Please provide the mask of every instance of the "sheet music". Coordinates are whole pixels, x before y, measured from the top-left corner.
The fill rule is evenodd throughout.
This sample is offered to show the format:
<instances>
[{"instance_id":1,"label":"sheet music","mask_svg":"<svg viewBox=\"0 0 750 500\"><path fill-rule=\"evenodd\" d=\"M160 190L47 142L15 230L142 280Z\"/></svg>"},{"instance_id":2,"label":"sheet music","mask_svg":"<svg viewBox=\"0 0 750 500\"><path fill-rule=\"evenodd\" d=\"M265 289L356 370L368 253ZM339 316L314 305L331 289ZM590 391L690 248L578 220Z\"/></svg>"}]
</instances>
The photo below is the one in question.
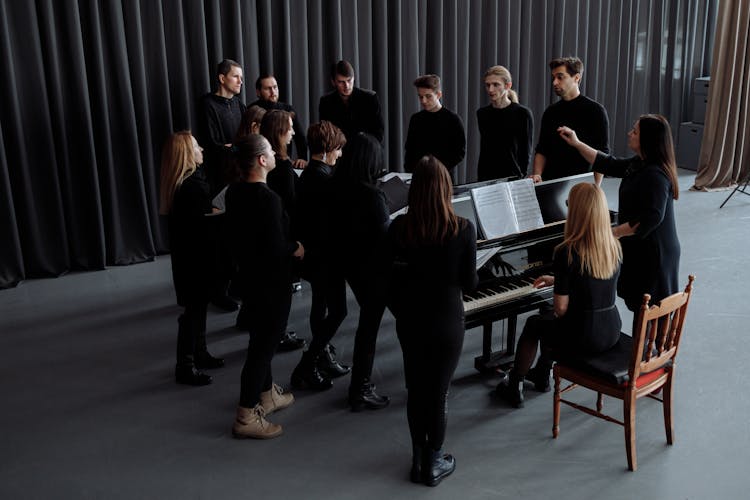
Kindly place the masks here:
<instances>
[{"instance_id":1,"label":"sheet music","mask_svg":"<svg viewBox=\"0 0 750 500\"><path fill-rule=\"evenodd\" d=\"M486 238L492 239L519 232L512 198L507 183L499 183L472 189L471 193L477 215L478 221Z\"/></svg>"},{"instance_id":2,"label":"sheet music","mask_svg":"<svg viewBox=\"0 0 750 500\"><path fill-rule=\"evenodd\" d=\"M541 227L545 224L544 223L539 204L536 196L534 184L531 179L524 179L508 183L515 211L516 219L519 233L525 231Z\"/></svg>"}]
</instances>

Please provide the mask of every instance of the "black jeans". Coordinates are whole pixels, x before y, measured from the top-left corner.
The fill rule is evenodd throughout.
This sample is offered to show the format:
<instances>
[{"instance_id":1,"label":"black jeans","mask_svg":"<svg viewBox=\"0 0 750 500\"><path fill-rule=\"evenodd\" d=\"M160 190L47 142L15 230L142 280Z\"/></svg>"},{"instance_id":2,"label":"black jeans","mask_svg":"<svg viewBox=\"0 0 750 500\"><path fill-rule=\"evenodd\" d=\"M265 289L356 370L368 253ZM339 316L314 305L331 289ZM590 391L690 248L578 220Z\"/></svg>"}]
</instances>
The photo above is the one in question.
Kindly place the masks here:
<instances>
[{"instance_id":1,"label":"black jeans","mask_svg":"<svg viewBox=\"0 0 750 500\"><path fill-rule=\"evenodd\" d=\"M346 284L343 276L321 271L308 278L311 284L312 298L309 319L312 338L308 351L314 360L320 354L336 333L347 314L346 293Z\"/></svg>"},{"instance_id":2,"label":"black jeans","mask_svg":"<svg viewBox=\"0 0 750 500\"><path fill-rule=\"evenodd\" d=\"M184 312L178 317L178 327L177 350L176 354L178 367L190 367L194 366L195 355L200 346L205 351L205 338L207 307L208 300L199 300L191 299L185 303Z\"/></svg>"},{"instance_id":3,"label":"black jeans","mask_svg":"<svg viewBox=\"0 0 750 500\"><path fill-rule=\"evenodd\" d=\"M286 293L278 294L270 294L262 298L243 296L243 303L248 309L248 325L249 339L246 360L241 373L240 407L254 408L260 402L260 393L271 389L273 381L271 363L277 347L286 330L287 322L291 304L291 287ZM275 298L268 300L269 296Z\"/></svg>"},{"instance_id":4,"label":"black jeans","mask_svg":"<svg viewBox=\"0 0 750 500\"><path fill-rule=\"evenodd\" d=\"M386 300L383 286L380 285L378 278L364 273L353 273L347 274L346 279L350 286L360 307L358 324L355 337L351 383L351 388L356 390L369 380L371 375L375 357L377 337L382 317L384 313Z\"/></svg>"}]
</instances>

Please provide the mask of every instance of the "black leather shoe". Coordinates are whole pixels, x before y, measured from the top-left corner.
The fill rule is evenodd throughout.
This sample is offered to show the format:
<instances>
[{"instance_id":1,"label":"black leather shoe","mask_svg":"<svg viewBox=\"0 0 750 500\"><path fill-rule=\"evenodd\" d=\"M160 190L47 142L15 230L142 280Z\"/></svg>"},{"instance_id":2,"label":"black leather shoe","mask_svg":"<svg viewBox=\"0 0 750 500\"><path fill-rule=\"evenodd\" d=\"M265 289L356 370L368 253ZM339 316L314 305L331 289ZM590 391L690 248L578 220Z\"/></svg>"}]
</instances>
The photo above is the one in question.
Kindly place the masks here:
<instances>
[{"instance_id":1,"label":"black leather shoe","mask_svg":"<svg viewBox=\"0 0 750 500\"><path fill-rule=\"evenodd\" d=\"M442 450L428 450L425 461L422 465L422 474L424 483L429 486L436 486L446 477L454 472L456 465L455 459L452 455L443 453Z\"/></svg>"},{"instance_id":2,"label":"black leather shoe","mask_svg":"<svg viewBox=\"0 0 750 500\"><path fill-rule=\"evenodd\" d=\"M220 368L225 366L225 362L223 358L218 358L213 356L207 352L199 354L196 354L194 363L197 369L213 369Z\"/></svg>"},{"instance_id":3,"label":"black leather shoe","mask_svg":"<svg viewBox=\"0 0 750 500\"><path fill-rule=\"evenodd\" d=\"M551 370L537 367L534 367L529 370L525 378L534 384L536 391L541 392L548 392L551 390L550 377L550 371Z\"/></svg>"},{"instance_id":4,"label":"black leather shoe","mask_svg":"<svg viewBox=\"0 0 750 500\"><path fill-rule=\"evenodd\" d=\"M293 351L299 349L304 348L306 344L306 340L297 337L295 331L288 331L282 338L280 342L277 350L283 352Z\"/></svg>"},{"instance_id":5,"label":"black leather shoe","mask_svg":"<svg viewBox=\"0 0 750 500\"><path fill-rule=\"evenodd\" d=\"M227 295L215 296L211 301L211 304L220 309L227 312L232 312L237 311L239 307L238 303L231 298Z\"/></svg>"},{"instance_id":6,"label":"black leather shoe","mask_svg":"<svg viewBox=\"0 0 750 500\"><path fill-rule=\"evenodd\" d=\"M390 401L389 397L378 395L375 391L375 385L370 383L363 383L360 387L353 389L355 390L350 389L349 396L349 402L352 412L358 412L367 409L375 410L384 408L388 406Z\"/></svg>"},{"instance_id":7,"label":"black leather shoe","mask_svg":"<svg viewBox=\"0 0 750 500\"><path fill-rule=\"evenodd\" d=\"M175 378L177 383L180 384L195 386L204 386L212 383L212 377L195 369L194 367L190 366L186 367L177 367L175 371Z\"/></svg>"},{"instance_id":8,"label":"black leather shoe","mask_svg":"<svg viewBox=\"0 0 750 500\"><path fill-rule=\"evenodd\" d=\"M321 373L330 378L335 378L343 376L347 374L351 371L351 368L338 362L335 357L335 347L329 343L317 359L317 367L321 372Z\"/></svg>"},{"instance_id":9,"label":"black leather shoe","mask_svg":"<svg viewBox=\"0 0 750 500\"><path fill-rule=\"evenodd\" d=\"M291 378L291 385L296 389L306 389L320 391L330 389L333 385L331 379L320 373L314 362L309 359L308 352L305 352L302 359L293 372Z\"/></svg>"},{"instance_id":10,"label":"black leather shoe","mask_svg":"<svg viewBox=\"0 0 750 500\"><path fill-rule=\"evenodd\" d=\"M523 386L523 379L519 378L511 372L510 376L499 383L496 388L496 394L508 402L512 406L516 408L520 408L524 407Z\"/></svg>"}]
</instances>

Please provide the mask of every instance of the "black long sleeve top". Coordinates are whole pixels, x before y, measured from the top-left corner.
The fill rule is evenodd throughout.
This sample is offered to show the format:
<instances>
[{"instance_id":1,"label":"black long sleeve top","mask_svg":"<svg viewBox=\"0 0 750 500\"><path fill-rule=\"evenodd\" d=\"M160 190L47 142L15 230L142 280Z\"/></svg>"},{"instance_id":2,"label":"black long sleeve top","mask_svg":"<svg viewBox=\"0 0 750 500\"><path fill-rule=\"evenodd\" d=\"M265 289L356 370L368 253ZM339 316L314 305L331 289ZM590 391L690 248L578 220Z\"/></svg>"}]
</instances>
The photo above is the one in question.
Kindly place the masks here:
<instances>
[{"instance_id":1,"label":"black long sleeve top","mask_svg":"<svg viewBox=\"0 0 750 500\"><path fill-rule=\"evenodd\" d=\"M406 138L404 166L407 172L412 172L417 163L423 156L431 154L441 161L450 172L464 159L466 151L466 138L463 124L459 116L442 106L439 111L433 112L423 110L416 113L411 117Z\"/></svg>"},{"instance_id":2,"label":"black long sleeve top","mask_svg":"<svg viewBox=\"0 0 750 500\"><path fill-rule=\"evenodd\" d=\"M331 224L332 211L331 202L331 192L332 170L330 166L317 160L311 160L303 171L299 179L295 209L295 213L292 217L293 234L300 240L305 249L305 258L303 262L303 275L307 278L314 277L321 272L326 272L328 267L331 263Z\"/></svg>"},{"instance_id":3,"label":"black long sleeve top","mask_svg":"<svg viewBox=\"0 0 750 500\"><path fill-rule=\"evenodd\" d=\"M237 95L227 99L211 92L202 96L199 101L197 131L196 138L200 146L204 148L204 164L207 170L206 174L210 187L212 196L216 194L226 185L229 151L225 144L231 144L238 130L245 108Z\"/></svg>"},{"instance_id":4,"label":"black long sleeve top","mask_svg":"<svg viewBox=\"0 0 750 500\"><path fill-rule=\"evenodd\" d=\"M476 111L480 140L480 151L478 163L478 180L481 181L513 176L521 178L526 177L531 153L533 133L533 117L529 109L517 103L512 103L504 108L495 108L491 105L480 108Z\"/></svg>"},{"instance_id":5,"label":"black long sleeve top","mask_svg":"<svg viewBox=\"0 0 750 500\"><path fill-rule=\"evenodd\" d=\"M290 217L295 213L296 194L297 184L299 179L294 170L291 160L287 159L281 159L276 155L276 167L268 173L267 179L268 187L280 196L282 202L282 206Z\"/></svg>"},{"instance_id":6,"label":"black long sleeve top","mask_svg":"<svg viewBox=\"0 0 750 500\"><path fill-rule=\"evenodd\" d=\"M541 123L539 141L536 147L536 152L544 156L546 160L542 176L544 180L554 179L589 172L591 167L575 148L569 145L559 136L557 129L562 126L567 126L574 130L581 141L600 151L609 153L609 123L606 111L600 104L585 96L580 95L569 101L561 100L549 106L543 114Z\"/></svg>"},{"instance_id":7,"label":"black long sleeve top","mask_svg":"<svg viewBox=\"0 0 750 500\"><path fill-rule=\"evenodd\" d=\"M372 91L355 87L347 102L343 101L336 90L322 96L319 102L319 120L328 120L342 130L347 139L352 139L358 132L364 132L373 136L382 144L384 137L384 124L379 100L377 94Z\"/></svg>"}]
</instances>

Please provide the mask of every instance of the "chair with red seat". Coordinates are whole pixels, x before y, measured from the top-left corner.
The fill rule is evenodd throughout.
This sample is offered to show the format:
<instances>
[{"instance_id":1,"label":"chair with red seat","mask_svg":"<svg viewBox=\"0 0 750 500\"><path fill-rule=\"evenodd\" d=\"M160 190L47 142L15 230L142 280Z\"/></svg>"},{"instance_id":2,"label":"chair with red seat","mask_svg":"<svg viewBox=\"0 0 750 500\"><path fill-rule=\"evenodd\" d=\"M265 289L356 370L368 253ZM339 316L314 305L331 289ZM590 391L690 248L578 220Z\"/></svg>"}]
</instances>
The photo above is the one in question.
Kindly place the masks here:
<instances>
[{"instance_id":1,"label":"chair with red seat","mask_svg":"<svg viewBox=\"0 0 750 500\"><path fill-rule=\"evenodd\" d=\"M663 409L667 443L673 444L672 395L676 358L685 323L685 318L692 291L694 276L690 275L685 290L665 298L657 305L649 306L650 296L645 294L635 324L635 330L632 337L622 333L618 344L606 352L587 358L568 362L560 361L554 366L554 388L553 437L557 439L559 432L560 408L561 402L586 413L624 426L628 467L632 472L637 469L635 430L636 402L641 397L647 396L663 403ZM578 386L582 386L597 392L596 410L561 398L563 394ZM602 413L602 398L604 394L623 401L623 421ZM561 390L561 379L569 380L570 384ZM662 399L655 395L663 389Z\"/></svg>"}]
</instances>

